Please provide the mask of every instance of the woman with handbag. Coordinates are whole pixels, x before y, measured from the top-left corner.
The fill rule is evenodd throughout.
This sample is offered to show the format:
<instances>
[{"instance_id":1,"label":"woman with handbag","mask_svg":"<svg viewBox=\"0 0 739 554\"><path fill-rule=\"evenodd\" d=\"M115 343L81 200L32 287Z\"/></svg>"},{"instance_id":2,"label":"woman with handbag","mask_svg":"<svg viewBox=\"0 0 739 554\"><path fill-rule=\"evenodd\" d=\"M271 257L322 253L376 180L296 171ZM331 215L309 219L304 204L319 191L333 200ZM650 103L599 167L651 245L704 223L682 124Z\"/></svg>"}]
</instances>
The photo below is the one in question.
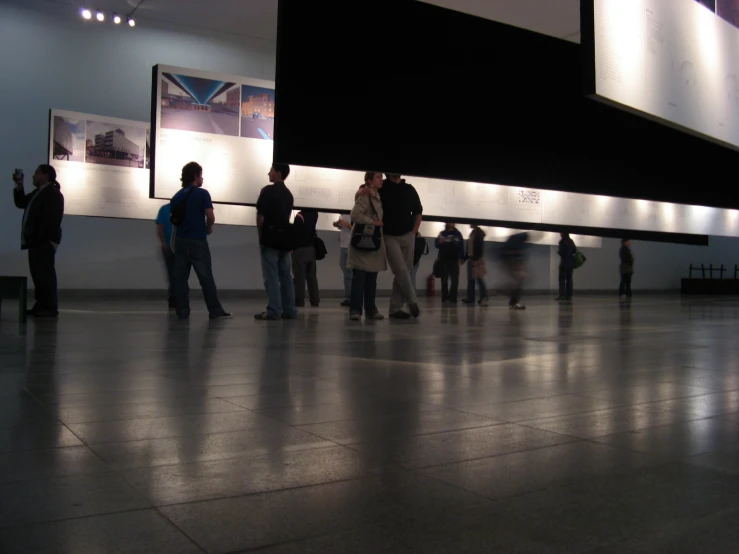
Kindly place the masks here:
<instances>
[{"instance_id":1,"label":"woman with handbag","mask_svg":"<svg viewBox=\"0 0 739 554\"><path fill-rule=\"evenodd\" d=\"M382 172L366 172L365 177L365 187L369 190L369 194L357 195L351 215L353 225L347 265L352 271L352 285L350 303L350 320L357 321L362 318L363 306L366 319L381 320L385 317L379 313L375 303L376 295L377 273L387 269L384 240L382 235L383 217L382 202L378 192L383 184Z\"/></svg>"}]
</instances>

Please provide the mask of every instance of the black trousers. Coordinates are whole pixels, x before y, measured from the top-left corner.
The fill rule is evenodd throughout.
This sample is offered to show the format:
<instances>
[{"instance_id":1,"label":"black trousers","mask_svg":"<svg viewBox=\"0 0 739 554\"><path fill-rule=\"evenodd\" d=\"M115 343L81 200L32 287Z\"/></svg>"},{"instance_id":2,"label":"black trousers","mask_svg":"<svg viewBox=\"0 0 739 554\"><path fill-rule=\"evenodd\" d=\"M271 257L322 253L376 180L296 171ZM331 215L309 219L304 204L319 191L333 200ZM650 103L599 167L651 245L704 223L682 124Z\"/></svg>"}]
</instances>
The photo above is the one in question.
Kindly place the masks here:
<instances>
[{"instance_id":1,"label":"black trousers","mask_svg":"<svg viewBox=\"0 0 739 554\"><path fill-rule=\"evenodd\" d=\"M621 274L621 280L619 290L619 296L626 296L630 298L632 296L631 283L633 274L629 273L630 274Z\"/></svg>"},{"instance_id":2,"label":"black trousers","mask_svg":"<svg viewBox=\"0 0 739 554\"><path fill-rule=\"evenodd\" d=\"M443 269L441 279L442 286L441 291L443 301L457 302L459 283L460 265L459 260L455 259L453 260L445 260L439 261Z\"/></svg>"},{"instance_id":3,"label":"black trousers","mask_svg":"<svg viewBox=\"0 0 739 554\"><path fill-rule=\"evenodd\" d=\"M29 267L35 290L35 301L34 310L56 312L58 308L57 285L57 277L55 269L55 250L52 244L48 243L47 245L29 247L28 252Z\"/></svg>"}]
</instances>

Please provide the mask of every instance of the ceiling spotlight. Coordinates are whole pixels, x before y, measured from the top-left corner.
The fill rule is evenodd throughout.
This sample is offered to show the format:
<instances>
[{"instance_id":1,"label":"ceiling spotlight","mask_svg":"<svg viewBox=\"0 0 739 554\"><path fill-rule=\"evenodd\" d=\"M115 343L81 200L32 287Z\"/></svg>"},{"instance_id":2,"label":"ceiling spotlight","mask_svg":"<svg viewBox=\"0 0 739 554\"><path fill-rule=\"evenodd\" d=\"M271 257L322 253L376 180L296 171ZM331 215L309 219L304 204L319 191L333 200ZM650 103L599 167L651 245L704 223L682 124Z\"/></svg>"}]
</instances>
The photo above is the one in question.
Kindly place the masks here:
<instances>
[{"instance_id":1,"label":"ceiling spotlight","mask_svg":"<svg viewBox=\"0 0 739 554\"><path fill-rule=\"evenodd\" d=\"M97 21L102 22L105 20L105 16L103 12L99 11L96 12L96 17Z\"/></svg>"},{"instance_id":2,"label":"ceiling spotlight","mask_svg":"<svg viewBox=\"0 0 739 554\"><path fill-rule=\"evenodd\" d=\"M113 21L116 25L120 24L122 20L120 16L117 14L113 14Z\"/></svg>"},{"instance_id":3,"label":"ceiling spotlight","mask_svg":"<svg viewBox=\"0 0 739 554\"><path fill-rule=\"evenodd\" d=\"M81 15L85 20L89 20L92 18L92 14L90 10L85 8L84 7L81 11Z\"/></svg>"},{"instance_id":4,"label":"ceiling spotlight","mask_svg":"<svg viewBox=\"0 0 739 554\"><path fill-rule=\"evenodd\" d=\"M134 19L130 17L128 17L127 20L129 26L131 27L135 27L136 24Z\"/></svg>"}]
</instances>

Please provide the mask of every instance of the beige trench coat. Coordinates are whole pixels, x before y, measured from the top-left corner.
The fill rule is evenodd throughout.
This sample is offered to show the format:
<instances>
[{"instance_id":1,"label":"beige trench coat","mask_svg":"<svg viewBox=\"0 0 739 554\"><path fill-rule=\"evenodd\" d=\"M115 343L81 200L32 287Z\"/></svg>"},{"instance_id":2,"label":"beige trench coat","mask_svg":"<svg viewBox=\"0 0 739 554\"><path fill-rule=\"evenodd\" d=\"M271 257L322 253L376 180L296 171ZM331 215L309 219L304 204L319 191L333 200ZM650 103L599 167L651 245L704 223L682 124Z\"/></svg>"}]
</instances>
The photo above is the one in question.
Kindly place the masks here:
<instances>
[{"instance_id":1,"label":"beige trench coat","mask_svg":"<svg viewBox=\"0 0 739 554\"><path fill-rule=\"evenodd\" d=\"M382 241L380 248L376 251L370 251L357 249L350 245L349 247L347 267L351 269L357 269L369 272L381 272L387 270L387 266L385 250L384 235ZM354 224L371 224L378 219L382 220L383 215L382 202L377 192L373 190L371 196L359 196L356 201L351 213L351 218Z\"/></svg>"}]
</instances>

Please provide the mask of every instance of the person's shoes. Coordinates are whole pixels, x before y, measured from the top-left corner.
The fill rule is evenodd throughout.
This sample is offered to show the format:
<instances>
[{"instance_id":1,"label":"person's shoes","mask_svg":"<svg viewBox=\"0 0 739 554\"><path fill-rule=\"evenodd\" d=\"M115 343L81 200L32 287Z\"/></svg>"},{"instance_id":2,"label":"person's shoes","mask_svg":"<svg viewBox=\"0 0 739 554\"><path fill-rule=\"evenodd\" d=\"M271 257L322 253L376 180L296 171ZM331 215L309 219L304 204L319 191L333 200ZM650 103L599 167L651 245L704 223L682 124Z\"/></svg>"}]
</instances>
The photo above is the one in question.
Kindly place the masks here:
<instances>
[{"instance_id":1,"label":"person's shoes","mask_svg":"<svg viewBox=\"0 0 739 554\"><path fill-rule=\"evenodd\" d=\"M525 310L527 306L517 303L509 306L510 309L515 310Z\"/></svg>"},{"instance_id":2,"label":"person's shoes","mask_svg":"<svg viewBox=\"0 0 739 554\"><path fill-rule=\"evenodd\" d=\"M556 298L555 296L555 301L564 301L565 299L564 297L558 296Z\"/></svg>"},{"instance_id":3,"label":"person's shoes","mask_svg":"<svg viewBox=\"0 0 739 554\"><path fill-rule=\"evenodd\" d=\"M168 302L168 307L171 308L176 308L177 306L176 299L169 299Z\"/></svg>"},{"instance_id":4,"label":"person's shoes","mask_svg":"<svg viewBox=\"0 0 739 554\"><path fill-rule=\"evenodd\" d=\"M361 314L355 312L350 314L349 319L352 321L360 321L361 319Z\"/></svg>"},{"instance_id":5,"label":"person's shoes","mask_svg":"<svg viewBox=\"0 0 739 554\"><path fill-rule=\"evenodd\" d=\"M302 303L297 303L296 301L296 307L305 307L305 303L304 302Z\"/></svg>"},{"instance_id":6,"label":"person's shoes","mask_svg":"<svg viewBox=\"0 0 739 554\"><path fill-rule=\"evenodd\" d=\"M228 312L223 312L223 313L216 315L211 315L208 317L212 320L223 319L228 319L233 318L233 314Z\"/></svg>"},{"instance_id":7,"label":"person's shoes","mask_svg":"<svg viewBox=\"0 0 739 554\"><path fill-rule=\"evenodd\" d=\"M405 320L410 319L412 316L408 313L401 310L397 310L399 311L394 312L389 315L390 319Z\"/></svg>"},{"instance_id":8,"label":"person's shoes","mask_svg":"<svg viewBox=\"0 0 739 554\"><path fill-rule=\"evenodd\" d=\"M383 315L379 312L375 312L375 313L371 315L366 315L367 319L369 319L377 321L381 321L385 319Z\"/></svg>"},{"instance_id":9,"label":"person's shoes","mask_svg":"<svg viewBox=\"0 0 739 554\"><path fill-rule=\"evenodd\" d=\"M282 319L287 320L296 320L297 318L297 313L296 315L292 315L282 314L281 317Z\"/></svg>"},{"instance_id":10,"label":"person's shoes","mask_svg":"<svg viewBox=\"0 0 739 554\"><path fill-rule=\"evenodd\" d=\"M478 303L481 307L487 307L489 304L489 300L487 297L479 300Z\"/></svg>"},{"instance_id":11,"label":"person's shoes","mask_svg":"<svg viewBox=\"0 0 739 554\"><path fill-rule=\"evenodd\" d=\"M572 297L565 297L564 300L566 302L572 302Z\"/></svg>"},{"instance_id":12,"label":"person's shoes","mask_svg":"<svg viewBox=\"0 0 739 554\"><path fill-rule=\"evenodd\" d=\"M348 307L350 306L350 302L347 300L345 300L341 302L340 306L343 307Z\"/></svg>"},{"instance_id":13,"label":"person's shoes","mask_svg":"<svg viewBox=\"0 0 739 554\"><path fill-rule=\"evenodd\" d=\"M319 307L319 304L317 303L315 304L311 304L312 307L317 308Z\"/></svg>"},{"instance_id":14,"label":"person's shoes","mask_svg":"<svg viewBox=\"0 0 739 554\"><path fill-rule=\"evenodd\" d=\"M467 298L463 298L462 301L463 303L468 304L474 304L474 301L471 301Z\"/></svg>"},{"instance_id":15,"label":"person's shoes","mask_svg":"<svg viewBox=\"0 0 739 554\"><path fill-rule=\"evenodd\" d=\"M262 312L260 313L255 315L254 318L255 320L270 321L274 321L279 319L279 318L271 316L266 312Z\"/></svg>"},{"instance_id":16,"label":"person's shoes","mask_svg":"<svg viewBox=\"0 0 739 554\"><path fill-rule=\"evenodd\" d=\"M411 303L409 307L410 312L412 317L417 319L420 315L420 309L417 303Z\"/></svg>"}]
</instances>

